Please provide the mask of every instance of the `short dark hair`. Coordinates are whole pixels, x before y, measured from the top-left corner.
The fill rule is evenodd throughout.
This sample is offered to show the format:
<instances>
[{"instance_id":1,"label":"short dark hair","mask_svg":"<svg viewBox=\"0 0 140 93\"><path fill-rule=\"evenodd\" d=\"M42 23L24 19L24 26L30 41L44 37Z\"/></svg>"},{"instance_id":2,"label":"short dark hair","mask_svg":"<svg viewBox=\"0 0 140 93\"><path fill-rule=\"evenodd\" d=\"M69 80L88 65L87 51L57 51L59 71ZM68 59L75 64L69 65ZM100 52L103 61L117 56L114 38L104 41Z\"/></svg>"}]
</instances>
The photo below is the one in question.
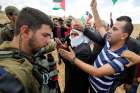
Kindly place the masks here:
<instances>
[{"instance_id":1,"label":"short dark hair","mask_svg":"<svg viewBox=\"0 0 140 93\"><path fill-rule=\"evenodd\" d=\"M15 34L16 35L18 35L20 32L20 28L22 25L26 25L30 28L28 29L33 29L31 30L35 31L41 27L43 23L44 24L50 26L50 28L54 29L53 28L53 23L50 18L49 16L37 9L32 8L28 7L24 7L26 8L23 8L20 12L16 21Z\"/></svg>"},{"instance_id":2,"label":"short dark hair","mask_svg":"<svg viewBox=\"0 0 140 93\"><path fill-rule=\"evenodd\" d=\"M63 22L64 20L60 17L58 20L59 22Z\"/></svg>"},{"instance_id":3,"label":"short dark hair","mask_svg":"<svg viewBox=\"0 0 140 93\"><path fill-rule=\"evenodd\" d=\"M53 18L53 21L56 20L58 21L58 18Z\"/></svg>"},{"instance_id":4,"label":"short dark hair","mask_svg":"<svg viewBox=\"0 0 140 93\"><path fill-rule=\"evenodd\" d=\"M121 16L119 17L115 20L120 21L125 21L126 23L124 27L124 30L123 30L126 34L127 32L129 36L128 37L130 36L133 31L133 27L132 20L129 16Z\"/></svg>"}]
</instances>

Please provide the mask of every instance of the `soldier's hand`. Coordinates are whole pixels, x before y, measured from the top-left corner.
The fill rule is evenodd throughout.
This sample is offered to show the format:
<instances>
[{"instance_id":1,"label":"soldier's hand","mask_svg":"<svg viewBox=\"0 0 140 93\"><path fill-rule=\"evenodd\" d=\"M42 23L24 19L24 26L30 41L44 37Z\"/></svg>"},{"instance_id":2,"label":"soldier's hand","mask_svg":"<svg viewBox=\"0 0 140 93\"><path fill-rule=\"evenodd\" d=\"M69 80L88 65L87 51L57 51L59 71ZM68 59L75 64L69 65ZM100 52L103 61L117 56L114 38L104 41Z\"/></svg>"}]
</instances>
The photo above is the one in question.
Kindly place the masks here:
<instances>
[{"instance_id":1,"label":"soldier's hand","mask_svg":"<svg viewBox=\"0 0 140 93\"><path fill-rule=\"evenodd\" d=\"M129 63L129 64L125 66L129 67L132 66L132 65L140 63L140 56L131 51L127 50L122 52L121 56L127 59L128 59Z\"/></svg>"},{"instance_id":2,"label":"soldier's hand","mask_svg":"<svg viewBox=\"0 0 140 93\"><path fill-rule=\"evenodd\" d=\"M132 55L134 55L134 53L128 50L124 51L123 51L121 55L121 56L126 58L131 59Z\"/></svg>"}]
</instances>

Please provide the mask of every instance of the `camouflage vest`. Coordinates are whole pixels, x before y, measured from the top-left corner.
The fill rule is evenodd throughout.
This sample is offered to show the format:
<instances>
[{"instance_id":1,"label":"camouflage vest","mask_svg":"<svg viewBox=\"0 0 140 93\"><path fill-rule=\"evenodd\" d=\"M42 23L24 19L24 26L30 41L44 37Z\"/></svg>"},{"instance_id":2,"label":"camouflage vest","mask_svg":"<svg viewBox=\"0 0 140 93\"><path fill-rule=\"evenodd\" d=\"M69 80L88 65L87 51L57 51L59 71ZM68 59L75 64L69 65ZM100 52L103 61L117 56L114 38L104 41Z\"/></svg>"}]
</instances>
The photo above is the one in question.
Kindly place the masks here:
<instances>
[{"instance_id":1,"label":"camouflage vest","mask_svg":"<svg viewBox=\"0 0 140 93\"><path fill-rule=\"evenodd\" d=\"M0 24L0 44L4 41L11 41L13 39L14 33L14 26L12 24L8 23L6 24Z\"/></svg>"},{"instance_id":2,"label":"camouflage vest","mask_svg":"<svg viewBox=\"0 0 140 93\"><path fill-rule=\"evenodd\" d=\"M18 52L14 49L13 50L9 44L9 42L4 42L4 43L0 45L0 66L2 67L8 72L20 81L25 88L30 92L28 93L40 93L40 86L38 82L34 76L33 77L32 70L33 66L32 65L26 57L18 57L14 55Z\"/></svg>"},{"instance_id":3,"label":"camouflage vest","mask_svg":"<svg viewBox=\"0 0 140 93\"><path fill-rule=\"evenodd\" d=\"M55 61L54 61L50 63L45 59L42 58L38 52L39 55L37 56L35 56L35 60L31 60L34 61L33 65L29 62L30 58L22 53L19 57L19 51L18 51L14 49L10 48L9 42L7 41L0 45L0 66L3 66L5 70L9 72L14 76L16 76L19 80L30 93L61 93L57 91L60 91L59 88L57 80L56 81L54 77L57 77L58 73L58 70L55 68L53 67L56 65Z\"/></svg>"}]
</instances>

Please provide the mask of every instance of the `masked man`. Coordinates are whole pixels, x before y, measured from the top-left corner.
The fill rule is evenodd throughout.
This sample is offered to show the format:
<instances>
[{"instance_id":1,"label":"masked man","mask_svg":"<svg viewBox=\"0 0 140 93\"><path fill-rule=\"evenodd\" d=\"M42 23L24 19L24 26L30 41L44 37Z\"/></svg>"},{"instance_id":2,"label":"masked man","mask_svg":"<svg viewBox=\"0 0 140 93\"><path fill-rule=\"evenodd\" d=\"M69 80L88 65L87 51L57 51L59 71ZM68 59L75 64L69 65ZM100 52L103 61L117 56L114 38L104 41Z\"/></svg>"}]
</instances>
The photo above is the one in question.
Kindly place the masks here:
<instances>
[{"instance_id":1,"label":"masked man","mask_svg":"<svg viewBox=\"0 0 140 93\"><path fill-rule=\"evenodd\" d=\"M64 93L88 93L89 85L88 78L88 74L84 72L78 68L73 64L69 63L71 62L66 62L69 61L65 59L63 60L65 64L65 88ZM79 24L75 24L74 23L73 28L70 32L70 37L69 35L70 43L71 47L72 47L76 54L76 58L77 57L85 62L89 64L91 63L90 57L91 55L91 51L90 47L88 43L89 42L88 38L85 37L81 31L82 31L82 26Z\"/></svg>"}]
</instances>

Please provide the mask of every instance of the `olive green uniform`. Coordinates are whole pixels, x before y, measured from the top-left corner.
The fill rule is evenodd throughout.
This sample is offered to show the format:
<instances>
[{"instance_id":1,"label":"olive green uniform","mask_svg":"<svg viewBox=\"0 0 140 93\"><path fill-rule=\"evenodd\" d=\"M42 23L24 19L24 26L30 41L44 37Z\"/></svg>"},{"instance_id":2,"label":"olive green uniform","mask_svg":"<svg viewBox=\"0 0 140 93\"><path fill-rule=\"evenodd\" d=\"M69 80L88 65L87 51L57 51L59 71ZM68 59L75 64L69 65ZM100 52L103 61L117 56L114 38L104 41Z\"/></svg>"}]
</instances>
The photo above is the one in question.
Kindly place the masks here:
<instances>
[{"instance_id":1,"label":"olive green uniform","mask_svg":"<svg viewBox=\"0 0 140 93\"><path fill-rule=\"evenodd\" d=\"M25 93L40 93L39 90L40 86L38 82L35 78L32 73L32 69L33 67L32 65L26 57L20 58L16 58L18 59L10 57L8 58L0 58L0 67L1 67L6 71L10 73L13 77L21 83L25 89L26 90L27 90L29 91ZM8 52L9 50L9 52L17 50L17 49L12 48L9 43L11 42L8 41L6 41L0 45L0 50L3 50ZM0 54L6 54L5 52L3 53L3 51L0 51ZM6 87L10 86L11 85L10 81L9 83ZM3 75L0 75L0 79L2 78L1 76ZM22 92L18 92L16 93L20 93ZM16 85L15 88L17 87ZM2 82L4 82L3 80ZM1 89L0 91L1 93Z\"/></svg>"},{"instance_id":2,"label":"olive green uniform","mask_svg":"<svg viewBox=\"0 0 140 93\"><path fill-rule=\"evenodd\" d=\"M12 23L8 23L8 24L3 25L3 27L0 27L0 44L5 41L11 41L13 39L14 33L14 25Z\"/></svg>"}]
</instances>

